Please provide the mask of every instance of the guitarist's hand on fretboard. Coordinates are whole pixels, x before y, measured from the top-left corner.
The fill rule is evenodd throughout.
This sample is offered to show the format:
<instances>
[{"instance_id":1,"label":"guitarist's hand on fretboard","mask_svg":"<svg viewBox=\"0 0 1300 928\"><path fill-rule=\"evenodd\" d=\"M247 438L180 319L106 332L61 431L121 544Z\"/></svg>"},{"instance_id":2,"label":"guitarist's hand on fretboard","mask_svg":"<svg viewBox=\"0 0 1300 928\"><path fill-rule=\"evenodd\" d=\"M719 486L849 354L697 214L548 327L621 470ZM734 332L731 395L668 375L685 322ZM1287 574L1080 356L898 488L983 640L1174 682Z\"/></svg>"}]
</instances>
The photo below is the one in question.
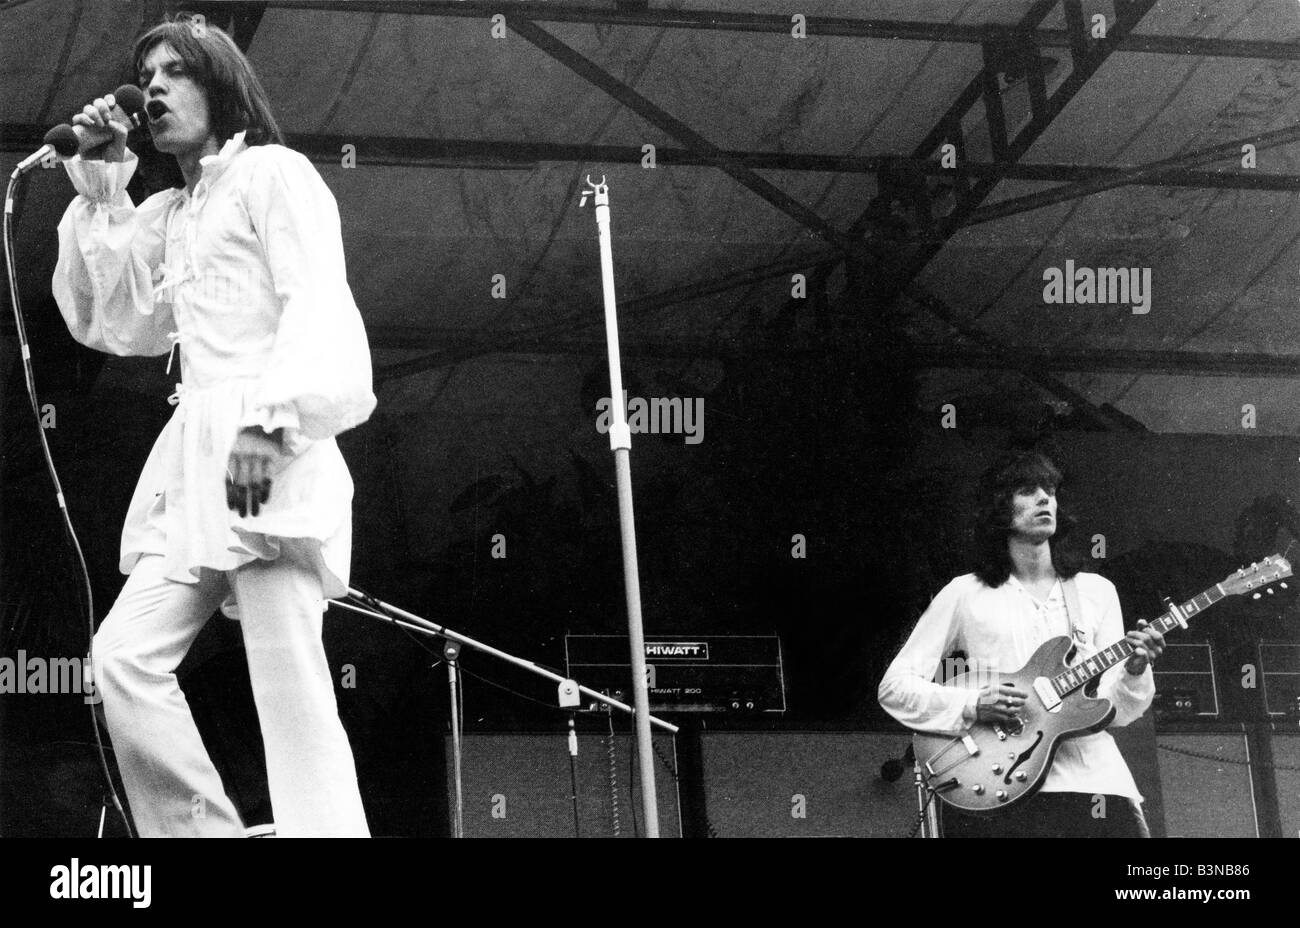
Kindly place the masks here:
<instances>
[{"instance_id":1,"label":"guitarist's hand on fretboard","mask_svg":"<svg viewBox=\"0 0 1300 928\"><path fill-rule=\"evenodd\" d=\"M1149 664L1153 664L1164 650L1164 635L1155 627L1145 620L1138 620L1138 629L1130 630L1125 636L1135 650L1125 663L1126 672L1135 676L1141 675Z\"/></svg>"},{"instance_id":2,"label":"guitarist's hand on fretboard","mask_svg":"<svg viewBox=\"0 0 1300 928\"><path fill-rule=\"evenodd\" d=\"M1008 683L995 685L991 684L981 690L976 706L977 718L979 722L1013 721L1021 711L1028 697L1027 693Z\"/></svg>"}]
</instances>

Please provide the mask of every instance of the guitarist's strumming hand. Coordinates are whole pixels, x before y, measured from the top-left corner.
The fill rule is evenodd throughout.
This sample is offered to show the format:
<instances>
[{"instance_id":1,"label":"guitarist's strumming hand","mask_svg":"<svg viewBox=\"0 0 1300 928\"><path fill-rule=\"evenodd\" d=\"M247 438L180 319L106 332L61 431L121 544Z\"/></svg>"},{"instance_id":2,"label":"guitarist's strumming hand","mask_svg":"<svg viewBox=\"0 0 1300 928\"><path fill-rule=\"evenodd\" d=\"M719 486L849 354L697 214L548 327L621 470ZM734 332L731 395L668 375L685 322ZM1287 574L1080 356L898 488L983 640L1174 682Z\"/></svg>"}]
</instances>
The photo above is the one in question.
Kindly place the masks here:
<instances>
[{"instance_id":1,"label":"guitarist's strumming hand","mask_svg":"<svg viewBox=\"0 0 1300 928\"><path fill-rule=\"evenodd\" d=\"M991 684L981 689L976 706L976 717L978 722L1012 721L1018 716L1026 701L1028 694L1008 682L996 685Z\"/></svg>"},{"instance_id":2,"label":"guitarist's strumming hand","mask_svg":"<svg viewBox=\"0 0 1300 928\"><path fill-rule=\"evenodd\" d=\"M1165 637L1145 620L1139 620L1137 629L1128 631L1126 637L1135 650L1125 663L1126 671L1133 676L1141 675L1149 664L1153 664L1163 651Z\"/></svg>"}]
</instances>

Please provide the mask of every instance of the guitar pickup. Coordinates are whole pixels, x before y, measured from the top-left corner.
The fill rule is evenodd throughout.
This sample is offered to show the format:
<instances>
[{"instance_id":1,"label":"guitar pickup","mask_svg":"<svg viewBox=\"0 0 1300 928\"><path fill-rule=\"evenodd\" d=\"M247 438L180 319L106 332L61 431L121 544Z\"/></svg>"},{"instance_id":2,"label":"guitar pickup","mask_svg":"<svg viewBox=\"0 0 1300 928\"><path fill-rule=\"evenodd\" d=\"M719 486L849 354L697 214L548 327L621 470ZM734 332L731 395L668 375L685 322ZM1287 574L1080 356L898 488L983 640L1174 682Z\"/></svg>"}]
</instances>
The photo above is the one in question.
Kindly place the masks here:
<instances>
[{"instance_id":1,"label":"guitar pickup","mask_svg":"<svg viewBox=\"0 0 1300 928\"><path fill-rule=\"evenodd\" d=\"M1055 691L1049 678L1039 676L1033 683L1034 690L1045 707L1049 712L1055 709L1061 704L1061 698Z\"/></svg>"},{"instance_id":2,"label":"guitar pickup","mask_svg":"<svg viewBox=\"0 0 1300 928\"><path fill-rule=\"evenodd\" d=\"M972 737L968 734L962 736L962 742L966 749L969 756L974 756L979 754L979 747Z\"/></svg>"}]
</instances>

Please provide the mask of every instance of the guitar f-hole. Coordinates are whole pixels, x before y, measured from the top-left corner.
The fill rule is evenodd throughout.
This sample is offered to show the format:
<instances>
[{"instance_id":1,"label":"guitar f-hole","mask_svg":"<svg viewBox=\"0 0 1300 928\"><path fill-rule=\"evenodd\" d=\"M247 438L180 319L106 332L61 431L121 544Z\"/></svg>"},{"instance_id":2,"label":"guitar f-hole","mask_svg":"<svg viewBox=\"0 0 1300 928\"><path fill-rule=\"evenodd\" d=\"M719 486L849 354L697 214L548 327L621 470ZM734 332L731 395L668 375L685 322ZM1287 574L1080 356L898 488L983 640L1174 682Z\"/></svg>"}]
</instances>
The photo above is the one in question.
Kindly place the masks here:
<instances>
[{"instance_id":1,"label":"guitar f-hole","mask_svg":"<svg viewBox=\"0 0 1300 928\"><path fill-rule=\"evenodd\" d=\"M1004 778L1004 784L1011 784L1013 774L1017 768L1027 761L1042 741L1044 736L1044 732L1040 730L1034 742L1019 755L1015 762L1008 770Z\"/></svg>"}]
</instances>

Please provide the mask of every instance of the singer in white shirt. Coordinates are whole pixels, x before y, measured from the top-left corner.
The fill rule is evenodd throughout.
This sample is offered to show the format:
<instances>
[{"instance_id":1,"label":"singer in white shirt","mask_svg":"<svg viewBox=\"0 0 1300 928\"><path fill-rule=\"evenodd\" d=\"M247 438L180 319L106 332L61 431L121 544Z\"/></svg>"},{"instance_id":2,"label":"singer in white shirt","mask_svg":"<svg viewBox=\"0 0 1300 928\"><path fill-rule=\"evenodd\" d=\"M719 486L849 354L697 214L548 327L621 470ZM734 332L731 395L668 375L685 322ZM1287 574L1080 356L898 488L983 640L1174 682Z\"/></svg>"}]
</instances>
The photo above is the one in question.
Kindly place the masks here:
<instances>
[{"instance_id":1,"label":"singer in white shirt","mask_svg":"<svg viewBox=\"0 0 1300 928\"><path fill-rule=\"evenodd\" d=\"M134 60L149 112L149 130L157 150L175 156L186 183L133 205L124 190L139 162L126 148L127 126L112 121L113 99L100 98L73 119L88 130L112 129L113 139L66 163L77 194L61 221L53 292L73 337L87 346L118 355L158 356L177 379L173 414L146 460L123 529L120 568L129 578L94 640L93 660L107 723L137 830L148 835L242 836L245 828L205 750L174 672L202 626L218 608L240 621L266 754L270 795L278 835L368 835L351 749L339 717L320 632L325 599L345 593L350 566L352 481L333 436L366 421L375 406L367 339L346 278L338 210L330 192L307 158L285 147L264 93L246 58L222 30L184 16L152 28L136 41Z\"/></svg>"},{"instance_id":2,"label":"singer in white shirt","mask_svg":"<svg viewBox=\"0 0 1300 928\"><path fill-rule=\"evenodd\" d=\"M1031 453L1009 453L993 465L981 481L981 509L977 538L981 561L978 571L955 578L938 593L889 667L879 687L879 702L893 717L913 729L935 732L960 731L976 721L1014 720L1029 694L992 681L980 689L949 688L934 681L943 658L962 651L969 667L991 676L1023 667L1042 643L1061 634L1074 637L1077 662L1125 637L1119 600L1113 584L1097 574L1077 572L1063 552L1053 553L1051 542L1057 531L1056 490L1062 475L1046 457ZM947 836L1137 836L1146 830L1140 814L1141 795L1112 737L1103 731L1062 742L1040 792L1005 811L977 817L944 808L944 829ZM1096 694L1111 700L1116 710L1112 725L1125 726L1145 713L1155 693L1150 665L1164 648L1160 632L1141 622L1127 636L1136 648L1127 662L1104 673ZM1070 622L1060 581L1073 576L1083 614Z\"/></svg>"}]
</instances>

